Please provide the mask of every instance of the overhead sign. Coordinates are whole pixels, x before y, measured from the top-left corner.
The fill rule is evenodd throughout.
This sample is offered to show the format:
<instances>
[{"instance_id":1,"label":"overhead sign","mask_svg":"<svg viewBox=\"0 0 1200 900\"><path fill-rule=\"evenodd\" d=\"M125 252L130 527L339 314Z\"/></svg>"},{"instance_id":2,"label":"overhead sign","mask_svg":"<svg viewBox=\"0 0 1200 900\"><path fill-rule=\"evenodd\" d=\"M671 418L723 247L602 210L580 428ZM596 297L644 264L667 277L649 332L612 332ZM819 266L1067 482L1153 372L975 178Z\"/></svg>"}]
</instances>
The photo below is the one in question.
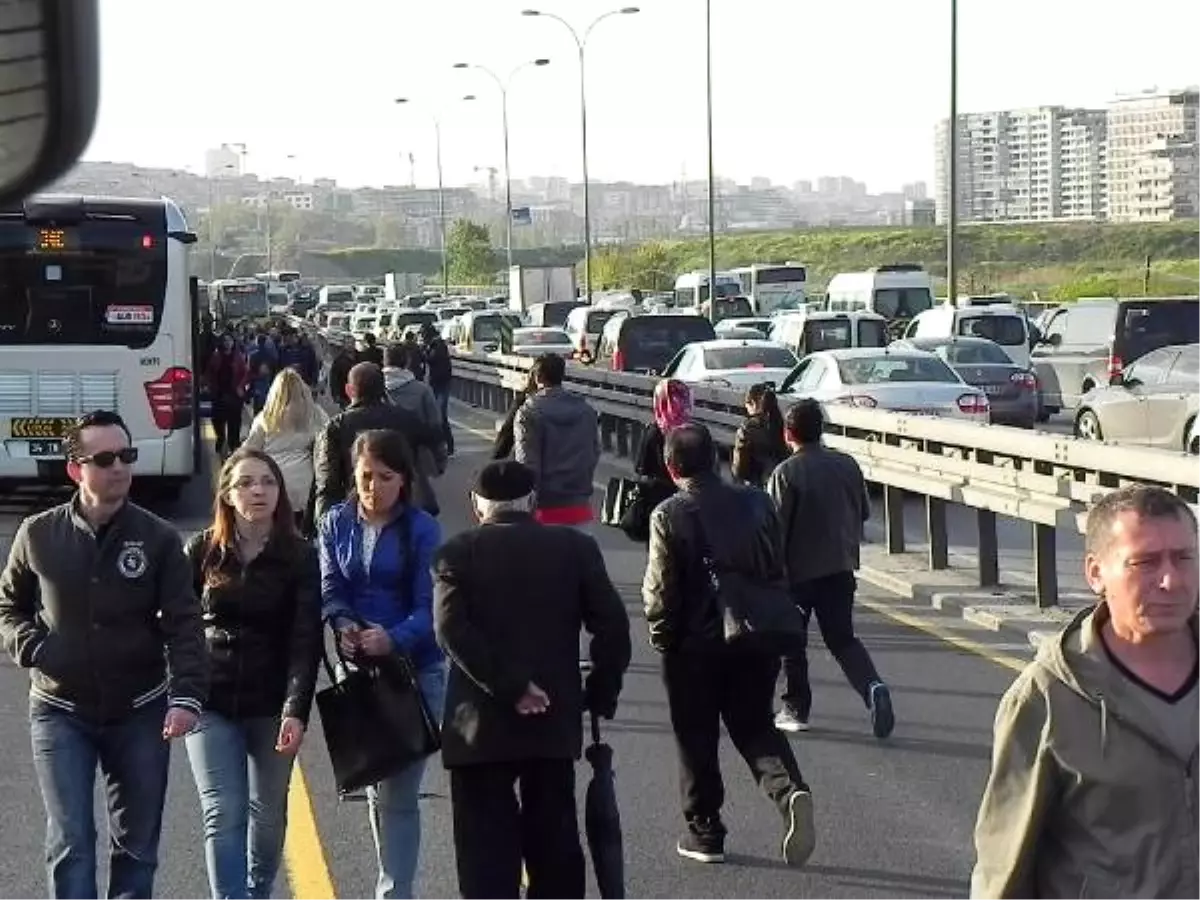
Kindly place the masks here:
<instances>
[{"instance_id":1,"label":"overhead sign","mask_svg":"<svg viewBox=\"0 0 1200 900\"><path fill-rule=\"evenodd\" d=\"M514 207L512 210L512 221L514 225L528 225L532 224L531 208L527 206L522 207Z\"/></svg>"}]
</instances>

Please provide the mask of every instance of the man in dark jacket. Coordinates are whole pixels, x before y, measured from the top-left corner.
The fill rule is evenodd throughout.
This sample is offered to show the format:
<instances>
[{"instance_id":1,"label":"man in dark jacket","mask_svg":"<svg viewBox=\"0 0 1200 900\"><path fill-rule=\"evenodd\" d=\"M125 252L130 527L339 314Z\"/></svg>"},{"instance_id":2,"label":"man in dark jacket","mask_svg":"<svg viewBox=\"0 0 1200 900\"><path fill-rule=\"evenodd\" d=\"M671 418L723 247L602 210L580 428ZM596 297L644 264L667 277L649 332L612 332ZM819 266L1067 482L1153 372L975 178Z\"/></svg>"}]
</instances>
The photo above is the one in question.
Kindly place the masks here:
<instances>
[{"instance_id":1,"label":"man in dark jacket","mask_svg":"<svg viewBox=\"0 0 1200 900\"><path fill-rule=\"evenodd\" d=\"M581 754L583 711L612 719L631 652L628 617L594 539L572 529L541 526L532 516L535 501L533 474L519 462L503 461L487 464L473 488L473 501L481 526L449 539L435 559L434 619L437 638L450 660L443 734L443 763L450 771L455 848L460 891L463 897L519 897L522 859L528 873L530 897L584 897L585 871L576 813L575 762ZM579 641L581 627L589 631L592 668L585 686L580 678Z\"/></svg>"},{"instance_id":2,"label":"man in dark jacket","mask_svg":"<svg viewBox=\"0 0 1200 900\"><path fill-rule=\"evenodd\" d=\"M98 764L106 782L110 839L108 897L152 897L169 764L169 740L185 736L196 724L208 687L208 667L201 613L176 527L128 501L136 450L120 415L100 410L78 419L63 441L68 473L79 489L69 502L25 519L16 533L0 583L0 638L17 665L31 670L29 717L35 770L48 814L45 856L51 897L97 897L96 836L93 823L94 774Z\"/></svg>"},{"instance_id":3,"label":"man in dark jacket","mask_svg":"<svg viewBox=\"0 0 1200 900\"><path fill-rule=\"evenodd\" d=\"M340 409L345 409L349 404L349 398L346 392L349 379L349 373L358 360L354 348L343 345L338 345L334 356L330 364L328 375L328 385L330 396Z\"/></svg>"},{"instance_id":4,"label":"man in dark jacket","mask_svg":"<svg viewBox=\"0 0 1200 900\"><path fill-rule=\"evenodd\" d=\"M583 525L592 521L593 478L600 456L600 443L597 414L585 398L564 389L565 361L557 354L548 354L537 359L530 371L539 390L520 407L514 419L514 457L533 470L536 482L539 519L549 524Z\"/></svg>"},{"instance_id":5,"label":"man in dark jacket","mask_svg":"<svg viewBox=\"0 0 1200 900\"><path fill-rule=\"evenodd\" d=\"M680 759L682 805L687 828L676 847L680 856L706 863L723 863L725 830L720 815L724 791L718 756L719 721L784 819L783 860L790 865L804 865L815 847L812 797L786 738L772 723L772 699L780 665L778 654L764 649L743 649L726 644L722 613L717 602L711 560L721 560L721 571L735 572L764 585L782 582L783 566L778 519L768 497L758 489L723 484L716 473L716 449L706 427L692 423L672 430L666 437L665 462L680 492L660 504L651 515L649 555L643 585L643 598L651 645L662 654L663 675Z\"/></svg>"},{"instance_id":6,"label":"man in dark jacket","mask_svg":"<svg viewBox=\"0 0 1200 900\"><path fill-rule=\"evenodd\" d=\"M454 456L454 440L448 416L448 404L450 395L452 376L452 365L450 352L446 343L431 323L422 327L422 334L429 385L433 392L442 415L445 442L448 454Z\"/></svg>"},{"instance_id":7,"label":"man in dark jacket","mask_svg":"<svg viewBox=\"0 0 1200 900\"><path fill-rule=\"evenodd\" d=\"M816 615L825 644L868 709L875 737L889 737L895 724L890 693L853 628L852 614L863 524L870 516L870 503L861 469L850 455L822 446L823 412L818 402L807 398L792 406L786 415L784 435L793 455L778 466L768 481L767 490L779 511L790 592L807 620ZM784 658L786 682L782 708L776 718L776 726L788 732L807 731L812 699L804 640Z\"/></svg>"},{"instance_id":8,"label":"man in dark jacket","mask_svg":"<svg viewBox=\"0 0 1200 900\"><path fill-rule=\"evenodd\" d=\"M436 454L441 436L439 432L426 426L416 414L388 402L385 377L379 366L369 362L356 364L349 372L347 392L351 402L348 408L332 418L318 435L314 444L315 514L318 520L333 506L346 498L353 469L350 453L354 440L360 432L375 429L391 429L399 432L408 440L414 461L422 448ZM437 507L428 480L422 477L415 487L416 501L433 513Z\"/></svg>"}]
</instances>

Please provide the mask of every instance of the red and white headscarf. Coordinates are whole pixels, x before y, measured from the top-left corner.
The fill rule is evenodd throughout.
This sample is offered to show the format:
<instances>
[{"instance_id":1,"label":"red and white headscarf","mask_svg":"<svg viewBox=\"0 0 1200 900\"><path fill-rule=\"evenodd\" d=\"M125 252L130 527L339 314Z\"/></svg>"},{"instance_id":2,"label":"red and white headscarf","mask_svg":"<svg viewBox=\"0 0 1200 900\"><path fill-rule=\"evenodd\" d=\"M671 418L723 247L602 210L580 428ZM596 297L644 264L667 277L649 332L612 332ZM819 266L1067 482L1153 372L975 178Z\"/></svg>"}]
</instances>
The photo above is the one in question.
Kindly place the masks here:
<instances>
[{"instance_id":1,"label":"red and white headscarf","mask_svg":"<svg viewBox=\"0 0 1200 900\"><path fill-rule=\"evenodd\" d=\"M664 435L673 429L689 424L692 420L693 404L692 394L687 384L677 379L665 379L658 382L655 388L653 398L653 409L655 421Z\"/></svg>"}]
</instances>

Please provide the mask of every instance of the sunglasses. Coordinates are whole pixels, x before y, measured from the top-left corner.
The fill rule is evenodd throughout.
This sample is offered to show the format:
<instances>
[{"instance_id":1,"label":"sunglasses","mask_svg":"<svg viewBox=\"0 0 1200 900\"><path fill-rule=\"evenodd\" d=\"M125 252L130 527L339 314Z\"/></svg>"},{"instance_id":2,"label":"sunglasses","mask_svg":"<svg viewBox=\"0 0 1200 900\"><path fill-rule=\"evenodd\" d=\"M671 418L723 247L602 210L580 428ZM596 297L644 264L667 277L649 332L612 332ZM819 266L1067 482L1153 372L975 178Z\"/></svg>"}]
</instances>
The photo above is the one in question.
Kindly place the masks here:
<instances>
[{"instance_id":1,"label":"sunglasses","mask_svg":"<svg viewBox=\"0 0 1200 900\"><path fill-rule=\"evenodd\" d=\"M104 451L88 456L78 457L75 461L79 464L93 464L99 468L106 469L114 465L119 460L126 465L132 465L137 461L139 453L136 447L127 447L117 451Z\"/></svg>"}]
</instances>

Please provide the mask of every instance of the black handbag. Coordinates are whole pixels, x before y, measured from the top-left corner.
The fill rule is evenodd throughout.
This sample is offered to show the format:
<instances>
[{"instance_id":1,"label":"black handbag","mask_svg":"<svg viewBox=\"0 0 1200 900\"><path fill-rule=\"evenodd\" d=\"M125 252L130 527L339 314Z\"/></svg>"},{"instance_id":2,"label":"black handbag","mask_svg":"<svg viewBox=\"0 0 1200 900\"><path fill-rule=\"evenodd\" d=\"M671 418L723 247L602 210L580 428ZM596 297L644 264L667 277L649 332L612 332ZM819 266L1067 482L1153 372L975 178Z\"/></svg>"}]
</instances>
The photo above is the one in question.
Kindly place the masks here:
<instances>
[{"instance_id":1,"label":"black handbag","mask_svg":"<svg viewBox=\"0 0 1200 900\"><path fill-rule=\"evenodd\" d=\"M676 488L672 485L647 479L636 479L612 477L607 485L601 513L601 523L620 529L633 541L643 543L649 542L650 516L657 505L674 494Z\"/></svg>"},{"instance_id":2,"label":"black handbag","mask_svg":"<svg viewBox=\"0 0 1200 900\"><path fill-rule=\"evenodd\" d=\"M397 652L381 657L367 658L353 663L344 657L335 630L334 644L342 675L340 681L329 659L328 650L323 648L322 659L331 685L319 691L315 697L338 791L344 794L374 784L439 751L441 746L440 729L422 693L415 668L407 655ZM360 620L355 620L361 628L367 625Z\"/></svg>"},{"instance_id":3,"label":"black handbag","mask_svg":"<svg viewBox=\"0 0 1200 900\"><path fill-rule=\"evenodd\" d=\"M720 617L724 642L732 648L754 650L783 655L807 632L807 622L803 612L796 606L782 580L769 578L760 573L743 571L723 564L714 551L700 513L698 509L694 513L697 536L701 551L701 561Z\"/></svg>"}]
</instances>

